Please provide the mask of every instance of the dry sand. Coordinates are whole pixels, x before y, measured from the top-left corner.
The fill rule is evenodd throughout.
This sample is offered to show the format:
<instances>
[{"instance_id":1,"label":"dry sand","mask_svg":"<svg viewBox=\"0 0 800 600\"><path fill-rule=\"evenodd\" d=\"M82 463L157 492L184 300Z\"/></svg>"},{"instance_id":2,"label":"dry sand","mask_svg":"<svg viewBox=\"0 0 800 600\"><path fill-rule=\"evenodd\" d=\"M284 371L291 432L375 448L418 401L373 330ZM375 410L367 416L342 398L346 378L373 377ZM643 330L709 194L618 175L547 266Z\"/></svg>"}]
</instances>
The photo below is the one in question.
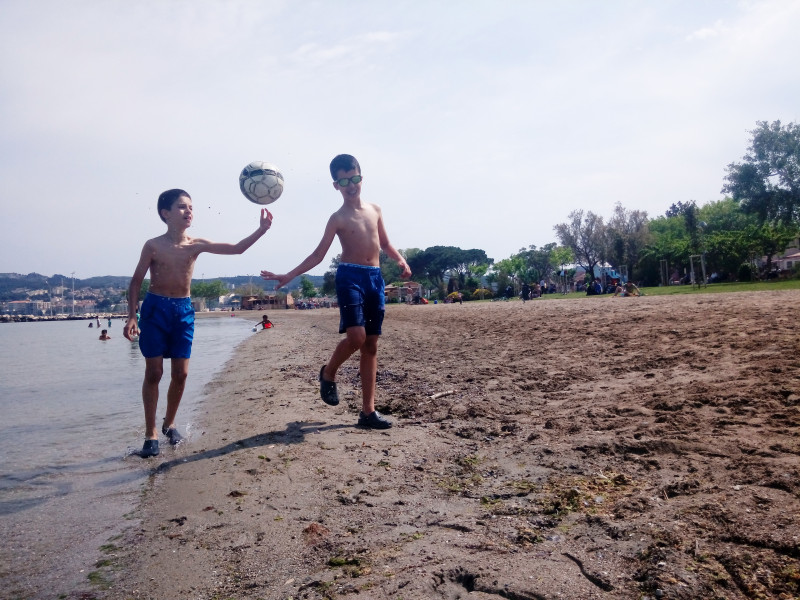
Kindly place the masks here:
<instances>
[{"instance_id":1,"label":"dry sand","mask_svg":"<svg viewBox=\"0 0 800 600\"><path fill-rule=\"evenodd\" d=\"M338 339L336 310L270 312L276 328L252 335L206 393L200 429L185 444L152 460L153 474L133 525L94 576L101 584L82 598L266 599L369 598L415 599L796 598L800 595L800 350L799 291L623 298L605 297L419 306L389 306L379 350L378 408L396 421L388 433L355 428L361 395L355 359L347 362L338 374L342 404L333 409L319 401L317 375Z\"/></svg>"}]
</instances>

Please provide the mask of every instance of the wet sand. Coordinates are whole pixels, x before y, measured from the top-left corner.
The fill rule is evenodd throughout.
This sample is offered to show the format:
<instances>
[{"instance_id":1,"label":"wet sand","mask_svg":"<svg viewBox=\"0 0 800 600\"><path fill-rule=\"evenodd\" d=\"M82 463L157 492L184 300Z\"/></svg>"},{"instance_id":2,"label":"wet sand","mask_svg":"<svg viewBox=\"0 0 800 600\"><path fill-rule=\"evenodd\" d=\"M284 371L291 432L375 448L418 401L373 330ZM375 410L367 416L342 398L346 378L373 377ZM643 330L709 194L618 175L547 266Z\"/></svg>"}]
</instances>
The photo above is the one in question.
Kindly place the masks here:
<instances>
[{"instance_id":1,"label":"wet sand","mask_svg":"<svg viewBox=\"0 0 800 600\"><path fill-rule=\"evenodd\" d=\"M252 335L208 390L199 411L202 429L186 444L150 461L151 479L131 525L85 591L95 598L403 598L796 598L800 592L800 351L799 291L628 298L607 297L389 307L379 350L378 408L396 422L392 431L376 432L354 427L361 399L356 360L349 360L338 373L342 404L332 409L319 401L317 375L339 338L337 311L269 311L276 328Z\"/></svg>"}]
</instances>

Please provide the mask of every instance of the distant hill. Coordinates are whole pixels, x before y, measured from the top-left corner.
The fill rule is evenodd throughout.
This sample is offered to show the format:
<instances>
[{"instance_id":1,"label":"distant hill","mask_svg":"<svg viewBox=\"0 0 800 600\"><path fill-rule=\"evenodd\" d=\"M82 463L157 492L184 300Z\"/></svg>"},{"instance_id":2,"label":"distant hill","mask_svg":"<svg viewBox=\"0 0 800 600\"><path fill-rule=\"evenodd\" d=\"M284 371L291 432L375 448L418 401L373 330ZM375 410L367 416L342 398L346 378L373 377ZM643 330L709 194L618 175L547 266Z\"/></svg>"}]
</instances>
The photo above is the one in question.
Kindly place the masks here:
<instances>
[{"instance_id":1,"label":"distant hill","mask_svg":"<svg viewBox=\"0 0 800 600\"><path fill-rule=\"evenodd\" d=\"M236 276L234 277L206 277L204 281L214 281L219 280L226 284L228 287L239 288L250 285L266 290L273 291L276 283L275 281L265 281L259 276ZM321 287L324 282L324 276L305 275L312 282L315 287ZM291 290L300 288L300 277L297 277L288 284L287 288ZM198 279L193 279L193 283L202 280Z\"/></svg>"},{"instance_id":2,"label":"distant hill","mask_svg":"<svg viewBox=\"0 0 800 600\"><path fill-rule=\"evenodd\" d=\"M36 290L52 288L58 286L72 287L72 279L71 275L56 274L49 276L36 273L23 274L13 273L0 273L0 301L22 299L26 293L14 293L15 290ZM113 288L118 289L127 289L130 282L131 276L97 276L84 279L75 278L74 285L76 289L88 288L101 289ZM265 290L273 290L276 282L267 282L259 277L246 275L231 277L207 277L203 279L195 278L192 282L221 280L229 287L238 288L251 284ZM308 279L317 287L321 287L324 281L324 276L307 275ZM295 278L287 288L291 290L299 288L300 278Z\"/></svg>"}]
</instances>

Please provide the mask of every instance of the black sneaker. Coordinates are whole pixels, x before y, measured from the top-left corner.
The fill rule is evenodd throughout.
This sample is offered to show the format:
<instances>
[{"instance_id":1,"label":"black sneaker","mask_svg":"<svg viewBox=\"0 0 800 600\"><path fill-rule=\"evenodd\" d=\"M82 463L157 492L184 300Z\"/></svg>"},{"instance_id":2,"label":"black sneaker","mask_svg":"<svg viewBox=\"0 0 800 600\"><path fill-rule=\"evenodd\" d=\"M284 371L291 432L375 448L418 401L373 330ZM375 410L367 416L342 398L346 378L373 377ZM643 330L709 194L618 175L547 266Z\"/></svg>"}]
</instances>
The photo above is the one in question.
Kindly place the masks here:
<instances>
[{"instance_id":1,"label":"black sneaker","mask_svg":"<svg viewBox=\"0 0 800 600\"><path fill-rule=\"evenodd\" d=\"M322 400L328 405L335 406L339 404L339 399L337 389L336 381L328 381L323 378L324 369L326 365L323 365L320 371L319 377L320 385L320 395Z\"/></svg>"},{"instance_id":2,"label":"black sneaker","mask_svg":"<svg viewBox=\"0 0 800 600\"><path fill-rule=\"evenodd\" d=\"M158 440L146 439L143 446L140 456L143 458L153 457L159 455L160 452Z\"/></svg>"},{"instance_id":3,"label":"black sneaker","mask_svg":"<svg viewBox=\"0 0 800 600\"><path fill-rule=\"evenodd\" d=\"M171 445L176 445L180 443L184 438L179 433L175 427L167 428L166 425L162 425L162 433L168 438Z\"/></svg>"},{"instance_id":4,"label":"black sneaker","mask_svg":"<svg viewBox=\"0 0 800 600\"><path fill-rule=\"evenodd\" d=\"M377 410L367 415L362 412L359 413L358 426L365 427L373 429L388 429L392 427L392 422L385 419Z\"/></svg>"}]
</instances>

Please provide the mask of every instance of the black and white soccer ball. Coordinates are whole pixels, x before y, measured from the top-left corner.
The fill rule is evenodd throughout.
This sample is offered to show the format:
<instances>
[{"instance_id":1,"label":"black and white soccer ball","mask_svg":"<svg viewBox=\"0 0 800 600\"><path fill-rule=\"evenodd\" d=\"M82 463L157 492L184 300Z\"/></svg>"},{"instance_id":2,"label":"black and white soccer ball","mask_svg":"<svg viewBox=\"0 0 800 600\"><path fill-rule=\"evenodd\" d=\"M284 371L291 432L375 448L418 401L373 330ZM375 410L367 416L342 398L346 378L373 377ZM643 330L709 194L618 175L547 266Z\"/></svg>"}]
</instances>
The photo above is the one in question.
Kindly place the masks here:
<instances>
[{"instance_id":1,"label":"black and white soccer ball","mask_svg":"<svg viewBox=\"0 0 800 600\"><path fill-rule=\"evenodd\" d=\"M245 166L239 177L240 188L245 197L253 203L264 205L274 202L281 196L284 184L284 178L277 166L267 162L255 161Z\"/></svg>"}]
</instances>

